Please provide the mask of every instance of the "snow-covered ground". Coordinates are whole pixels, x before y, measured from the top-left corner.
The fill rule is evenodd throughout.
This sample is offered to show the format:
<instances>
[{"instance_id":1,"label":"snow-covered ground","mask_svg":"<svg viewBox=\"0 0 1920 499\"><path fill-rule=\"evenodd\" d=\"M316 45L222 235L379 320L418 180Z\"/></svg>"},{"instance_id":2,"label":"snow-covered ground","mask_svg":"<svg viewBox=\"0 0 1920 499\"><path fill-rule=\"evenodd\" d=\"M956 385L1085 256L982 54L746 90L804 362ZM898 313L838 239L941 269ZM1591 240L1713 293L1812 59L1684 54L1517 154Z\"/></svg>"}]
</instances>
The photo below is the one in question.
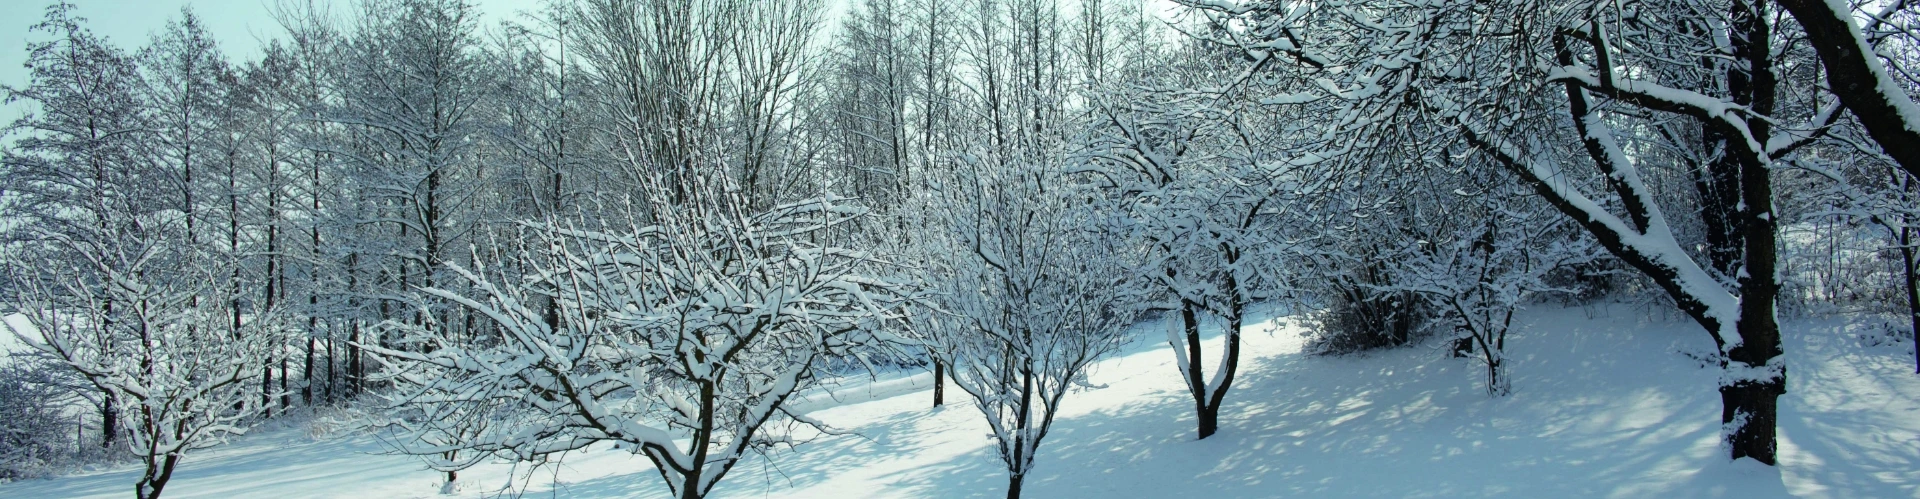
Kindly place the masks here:
<instances>
[{"instance_id":1,"label":"snow-covered ground","mask_svg":"<svg viewBox=\"0 0 1920 499\"><path fill-rule=\"evenodd\" d=\"M1716 446L1720 405L1713 388L1717 374L1684 352L1711 352L1708 338L1690 323L1648 318L1643 307L1617 306L1528 311L1510 344L1514 395L1490 400L1481 388L1479 367L1428 345L1337 359L1302 355L1299 329L1279 318L1256 325L1215 438L1193 441L1193 416L1166 346L1147 340L1097 367L1090 380L1103 388L1070 394L1025 492L1033 498L1189 497L1920 497L1920 377L1913 374L1910 345L1861 346L1853 323L1840 319L1790 321L1786 325L1790 388L1781 405L1781 467L1728 464ZM868 386L845 385L833 399L809 401L814 417L858 435L821 437L791 452L742 464L719 486L719 497L1003 497L1006 476L991 448L987 430L962 393L949 387L949 408L930 411L925 375ZM171 498L438 497L440 477L405 457L382 455L378 439L362 434L315 440L299 427L257 433L231 445L190 456L165 493ZM461 473L462 497L523 493L528 497L666 497L645 459L599 447L548 466L488 465ZM120 470L0 485L0 497L123 497L130 494L137 471Z\"/></svg>"}]
</instances>

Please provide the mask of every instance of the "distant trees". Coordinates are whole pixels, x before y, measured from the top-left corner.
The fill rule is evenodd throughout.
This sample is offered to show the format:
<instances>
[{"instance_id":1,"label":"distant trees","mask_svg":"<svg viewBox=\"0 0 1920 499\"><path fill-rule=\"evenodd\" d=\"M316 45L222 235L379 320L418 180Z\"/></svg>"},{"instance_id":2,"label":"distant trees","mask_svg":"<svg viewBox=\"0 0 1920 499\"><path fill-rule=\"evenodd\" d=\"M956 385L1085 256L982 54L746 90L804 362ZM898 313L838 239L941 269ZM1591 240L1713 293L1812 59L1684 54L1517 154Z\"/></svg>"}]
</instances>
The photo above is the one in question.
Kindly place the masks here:
<instances>
[{"instance_id":1,"label":"distant trees","mask_svg":"<svg viewBox=\"0 0 1920 499\"><path fill-rule=\"evenodd\" d=\"M812 80L813 51L808 50L822 23L822 4L808 1L680 0L589 0L580 3L568 22L578 24L567 45L584 61L583 76L594 87L593 112L607 152L634 192L657 174L666 173L674 204L688 202L692 176L724 175L733 180L733 188L749 192L762 209L777 201L803 198L814 192L807 169L814 163L793 148L797 97Z\"/></svg>"},{"instance_id":2,"label":"distant trees","mask_svg":"<svg viewBox=\"0 0 1920 499\"><path fill-rule=\"evenodd\" d=\"M415 287L444 287L456 284L445 265L459 256L453 248L474 235L478 221L472 218L484 174L477 157L486 135L477 114L492 76L485 70L476 31L477 13L471 4L462 0L377 0L359 4L361 11L351 34L344 40L337 106L329 107L322 119L342 127L348 135L346 142L327 151L348 164L361 202L373 208L352 222L383 236L360 249L362 258L379 258L376 282L389 287L385 298L412 311L408 301ZM467 322L449 317L445 308L434 304L410 321L418 324L430 320L464 335Z\"/></svg>"}]
</instances>

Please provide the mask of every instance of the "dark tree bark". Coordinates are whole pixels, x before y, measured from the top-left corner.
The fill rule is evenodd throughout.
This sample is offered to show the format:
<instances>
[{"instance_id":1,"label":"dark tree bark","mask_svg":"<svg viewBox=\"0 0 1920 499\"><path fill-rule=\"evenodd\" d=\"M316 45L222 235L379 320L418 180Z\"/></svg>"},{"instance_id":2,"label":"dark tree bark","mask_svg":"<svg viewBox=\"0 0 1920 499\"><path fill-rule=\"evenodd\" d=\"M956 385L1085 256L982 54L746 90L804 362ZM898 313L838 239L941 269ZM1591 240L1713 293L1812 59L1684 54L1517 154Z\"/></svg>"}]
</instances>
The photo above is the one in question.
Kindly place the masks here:
<instances>
[{"instance_id":1,"label":"dark tree bark","mask_svg":"<svg viewBox=\"0 0 1920 499\"><path fill-rule=\"evenodd\" d=\"M1911 339L1914 345L1915 370L1916 374L1920 374L1920 283L1916 283L1916 274L1920 269L1916 269L1914 241L1914 229L1910 227L1903 227L1899 229L1900 248L1905 280L1906 301L1909 308L1910 331L1913 333Z\"/></svg>"},{"instance_id":2,"label":"dark tree bark","mask_svg":"<svg viewBox=\"0 0 1920 499\"><path fill-rule=\"evenodd\" d=\"M348 395L357 396L363 392L365 375L363 367L361 342L362 340L360 322L356 319L350 319L354 321L350 327L349 344L346 349L348 357Z\"/></svg>"},{"instance_id":3,"label":"dark tree bark","mask_svg":"<svg viewBox=\"0 0 1920 499\"><path fill-rule=\"evenodd\" d=\"M110 393L102 390L102 402L100 411L102 434L100 447L110 449L119 430L117 425L119 417L117 408Z\"/></svg>"},{"instance_id":4,"label":"dark tree bark","mask_svg":"<svg viewBox=\"0 0 1920 499\"><path fill-rule=\"evenodd\" d=\"M1741 220L1745 250L1745 272L1738 277L1741 305L1738 331L1743 343L1727 353L1727 358L1736 368L1763 369L1784 353L1775 311L1779 291L1776 217L1773 211L1771 172L1766 151L1749 151L1744 144L1732 144L1728 149L1740 162L1742 207L1736 214ZM1757 0L1752 4L1737 0L1732 6L1735 57L1747 63L1729 65L1728 80L1735 102L1748 105L1761 116L1772 116L1776 102L1776 80L1772 70L1771 32L1765 0ZM1778 397L1786 392L1784 376L1760 381L1742 381L1721 388L1723 399L1723 423L1734 423L1745 417L1728 437L1734 459L1749 457L1770 465L1777 464L1775 437ZM1746 119L1753 136L1770 137L1770 122L1765 119Z\"/></svg>"},{"instance_id":5,"label":"dark tree bark","mask_svg":"<svg viewBox=\"0 0 1920 499\"><path fill-rule=\"evenodd\" d=\"M1197 439L1205 439L1217 431L1217 407L1210 409L1206 396L1203 362L1203 354L1200 343L1199 323L1195 305L1182 299L1181 315L1188 366L1185 379L1194 402L1198 421Z\"/></svg>"},{"instance_id":6,"label":"dark tree bark","mask_svg":"<svg viewBox=\"0 0 1920 499\"><path fill-rule=\"evenodd\" d=\"M933 378L934 376L933 399L933 407L940 407L944 405L944 382L945 374L944 363L936 358L932 362L934 365Z\"/></svg>"},{"instance_id":7,"label":"dark tree bark","mask_svg":"<svg viewBox=\"0 0 1920 499\"><path fill-rule=\"evenodd\" d=\"M336 394L338 387L338 376L339 372L336 362L336 342L330 334L325 342L326 348L325 356L327 381L324 401L330 405L336 402ZM330 322L330 330L337 323Z\"/></svg>"},{"instance_id":8,"label":"dark tree bark","mask_svg":"<svg viewBox=\"0 0 1920 499\"><path fill-rule=\"evenodd\" d=\"M179 454L170 454L159 458L159 462L153 462L154 457L148 457L149 462L146 471L135 485L136 499L158 499L169 481L179 459Z\"/></svg>"},{"instance_id":9,"label":"dark tree bark","mask_svg":"<svg viewBox=\"0 0 1920 499\"><path fill-rule=\"evenodd\" d=\"M1197 420L1197 439L1206 439L1217 432L1219 411L1234 380L1241 340L1240 329L1243 325L1244 305L1235 300L1224 313L1226 322L1219 387L1209 387L1202 364L1203 354L1200 344L1198 306L1189 302L1182 303L1181 317L1185 339L1185 348L1188 359L1187 384L1195 405ZM1232 293L1238 293L1237 282L1230 276L1227 280L1227 289Z\"/></svg>"},{"instance_id":10,"label":"dark tree bark","mask_svg":"<svg viewBox=\"0 0 1920 499\"><path fill-rule=\"evenodd\" d=\"M303 405L309 407L313 406L313 390L314 380L313 369L315 361L315 345L316 339L310 336L305 339L305 357L303 367L303 378L302 395Z\"/></svg>"},{"instance_id":11,"label":"dark tree bark","mask_svg":"<svg viewBox=\"0 0 1920 499\"><path fill-rule=\"evenodd\" d=\"M282 409L290 409L291 405L292 395L289 385L290 372L286 356L282 356L279 360L279 369L280 373L279 386L281 398L280 400Z\"/></svg>"},{"instance_id":12,"label":"dark tree bark","mask_svg":"<svg viewBox=\"0 0 1920 499\"><path fill-rule=\"evenodd\" d=\"M271 401L273 373L270 361L266 361L262 363L261 373L262 371L261 396L261 415L262 419L271 418L273 413Z\"/></svg>"},{"instance_id":13,"label":"dark tree bark","mask_svg":"<svg viewBox=\"0 0 1920 499\"><path fill-rule=\"evenodd\" d=\"M1920 177L1920 123L1910 123L1901 111L1901 107L1912 108L1916 105L1902 88L1882 88L1880 75L1885 74L1886 69L1873 53L1865 38L1848 13L1834 11L1826 0L1777 0L1799 23L1820 58L1830 90L1849 111L1856 116L1871 138L1910 175Z\"/></svg>"}]
</instances>

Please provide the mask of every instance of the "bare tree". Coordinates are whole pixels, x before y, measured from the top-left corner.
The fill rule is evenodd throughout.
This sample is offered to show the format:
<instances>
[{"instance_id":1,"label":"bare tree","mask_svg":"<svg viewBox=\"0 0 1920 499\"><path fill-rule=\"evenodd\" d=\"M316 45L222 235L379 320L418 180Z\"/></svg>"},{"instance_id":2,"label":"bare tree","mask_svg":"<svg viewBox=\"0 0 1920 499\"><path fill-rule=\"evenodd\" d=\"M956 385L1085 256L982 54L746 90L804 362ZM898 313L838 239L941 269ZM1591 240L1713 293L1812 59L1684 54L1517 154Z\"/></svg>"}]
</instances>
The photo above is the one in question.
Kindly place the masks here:
<instances>
[{"instance_id":1,"label":"bare tree","mask_svg":"<svg viewBox=\"0 0 1920 499\"><path fill-rule=\"evenodd\" d=\"M1614 255L1650 278L1711 336L1722 357L1722 421L1732 457L1775 463L1774 423L1786 373L1774 308L1779 289L1772 169L1831 123L1833 106L1819 104L1818 95L1782 93L1774 69L1775 58L1795 57L1794 47L1772 48L1786 26L1776 26L1764 3L1676 1L1638 8L1593 4L1564 5L1517 1L1483 4L1280 9L1264 4L1186 3L1233 27L1213 37L1242 49L1255 67L1276 70L1287 92L1271 100L1277 105L1304 106L1329 119L1317 157L1358 162L1397 147L1413 159L1471 149L1511 174L1558 211L1574 220ZM1690 119L1711 134L1704 142L1724 158L1699 167L1707 193L1698 212L1663 210L1648 178L1645 149L1664 119ZM1702 224L1721 234L1703 259L1687 252L1667 218L1670 213L1700 213ZM1726 54L1738 63L1700 62L1689 54ZM1451 145L1403 137L1459 136ZM1455 30L1457 24L1485 29Z\"/></svg>"},{"instance_id":2,"label":"bare tree","mask_svg":"<svg viewBox=\"0 0 1920 499\"><path fill-rule=\"evenodd\" d=\"M781 206L753 215L742 210L748 200L701 188L713 201L655 213L656 224L616 233L530 225L541 241L526 275L489 278L474 270L455 268L476 291L470 294L435 288L428 292L486 315L500 326L500 338L474 345L450 339L431 328L412 329L419 349L372 348L400 390L393 399L400 408L415 411L402 427L414 438L403 446L407 452L426 456L435 468L455 471L494 454L522 460L546 459L599 442L619 442L651 461L674 497L705 498L743 456L794 443L791 433L770 431L776 421L818 424L784 409L783 402L814 379L818 362L862 346L895 342L882 326L895 318L903 297L900 286L871 276L872 257L856 250L817 243L861 211L828 198ZM675 191L663 180L653 192L652 202L665 204ZM537 304L549 298L560 305L557 326Z\"/></svg>"},{"instance_id":3,"label":"bare tree","mask_svg":"<svg viewBox=\"0 0 1920 499\"><path fill-rule=\"evenodd\" d=\"M1008 498L1018 498L1036 463L1036 455L1067 395L1076 386L1084 386L1087 368L1128 341L1127 330L1139 316L1141 295L1125 271L1138 263L1139 254L1101 240L1099 205L1086 201L1097 193L1061 161L1024 162L983 159L964 162L929 186L921 224L931 230L921 236L918 260L927 262L922 278L933 291L933 310L917 318L936 356L947 367L955 385L970 396L993 432L998 453L1009 474Z\"/></svg>"},{"instance_id":4,"label":"bare tree","mask_svg":"<svg viewBox=\"0 0 1920 499\"><path fill-rule=\"evenodd\" d=\"M76 266L86 259L105 261L123 242L107 237L131 221L132 214L154 209L147 200L166 207L173 205L153 196L157 185L170 185L170 178L152 176L155 169L145 168L147 156L138 154L141 135L149 129L139 96L140 80L133 59L84 28L71 3L62 2L48 6L46 18L33 29L50 38L28 45L30 81L25 88L6 88L7 100L32 102L40 110L11 123L6 130L20 137L4 155L6 192L17 201L11 205L26 222L9 227L8 241L28 243L14 259L37 253L59 257L68 250L44 243L47 234L63 235L82 245L87 255L68 255ZM111 447L121 432L121 402L104 391L96 397L101 425L101 447ZM88 294L99 298L100 313L111 315L124 306L97 286Z\"/></svg>"}]
</instances>

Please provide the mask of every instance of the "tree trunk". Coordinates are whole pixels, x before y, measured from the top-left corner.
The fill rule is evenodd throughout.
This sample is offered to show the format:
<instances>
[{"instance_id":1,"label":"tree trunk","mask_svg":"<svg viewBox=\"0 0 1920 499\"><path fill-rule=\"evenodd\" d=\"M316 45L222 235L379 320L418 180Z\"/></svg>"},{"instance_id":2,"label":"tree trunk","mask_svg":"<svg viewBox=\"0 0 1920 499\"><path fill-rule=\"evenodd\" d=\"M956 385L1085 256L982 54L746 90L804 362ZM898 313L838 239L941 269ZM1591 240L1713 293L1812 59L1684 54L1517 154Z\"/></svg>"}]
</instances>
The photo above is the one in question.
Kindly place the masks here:
<instances>
[{"instance_id":1,"label":"tree trunk","mask_svg":"<svg viewBox=\"0 0 1920 499\"><path fill-rule=\"evenodd\" d=\"M1916 270L1915 250L1912 246L1914 231L1911 227L1903 227L1899 229L1900 235L1901 252L1905 278L1905 287L1912 335L1910 339L1914 342L1915 372L1920 375L1920 290L1916 286Z\"/></svg>"},{"instance_id":2,"label":"tree trunk","mask_svg":"<svg viewBox=\"0 0 1920 499\"><path fill-rule=\"evenodd\" d=\"M933 360L934 367L933 407L940 407L944 405L944 363L937 359ZM1916 315L1918 321L1920 321L1920 315Z\"/></svg>"},{"instance_id":3,"label":"tree trunk","mask_svg":"<svg viewBox=\"0 0 1920 499\"><path fill-rule=\"evenodd\" d=\"M291 405L291 393L289 386L290 371L289 371L287 358L283 356L280 360L280 364L279 369L281 374L279 380L281 399L281 405L283 409L290 409Z\"/></svg>"},{"instance_id":4,"label":"tree trunk","mask_svg":"<svg viewBox=\"0 0 1920 499\"><path fill-rule=\"evenodd\" d=\"M1487 388L1490 396L1501 396L1506 395L1510 392L1506 386L1502 371L1502 362L1498 355L1494 354L1492 351L1488 351L1484 356L1486 364L1487 374Z\"/></svg>"},{"instance_id":5,"label":"tree trunk","mask_svg":"<svg viewBox=\"0 0 1920 499\"><path fill-rule=\"evenodd\" d=\"M699 480L704 468L700 463L696 462L694 469L682 475L683 480L680 495L680 499L704 499L699 490Z\"/></svg>"},{"instance_id":6,"label":"tree trunk","mask_svg":"<svg viewBox=\"0 0 1920 499\"><path fill-rule=\"evenodd\" d=\"M1748 457L1769 465L1777 465L1776 448L1777 398L1785 392L1784 379L1763 383L1741 383L1720 388L1723 405L1722 423L1730 426L1726 436L1733 459Z\"/></svg>"},{"instance_id":7,"label":"tree trunk","mask_svg":"<svg viewBox=\"0 0 1920 499\"><path fill-rule=\"evenodd\" d=\"M325 399L327 404L331 405L337 402L336 395L339 389L339 376L340 370L337 364L337 342L329 335L326 344L327 386Z\"/></svg>"},{"instance_id":8,"label":"tree trunk","mask_svg":"<svg viewBox=\"0 0 1920 499\"><path fill-rule=\"evenodd\" d=\"M102 429L101 448L111 448L118 431L118 411L111 394L103 390L102 395L103 403L101 407Z\"/></svg>"},{"instance_id":9,"label":"tree trunk","mask_svg":"<svg viewBox=\"0 0 1920 499\"><path fill-rule=\"evenodd\" d=\"M1202 404L1198 411L1198 439L1204 439L1214 434L1217 430L1219 406Z\"/></svg>"},{"instance_id":10,"label":"tree trunk","mask_svg":"<svg viewBox=\"0 0 1920 499\"><path fill-rule=\"evenodd\" d=\"M450 470L445 472L446 476L446 483L448 484L447 491L452 492L452 485L457 479L457 471ZM457 458L457 451L448 451L445 456L450 462Z\"/></svg>"},{"instance_id":11,"label":"tree trunk","mask_svg":"<svg viewBox=\"0 0 1920 499\"><path fill-rule=\"evenodd\" d=\"M171 474L178 462L179 454L168 454L163 457L159 458L159 462L153 462L154 457L149 455L147 468L140 481L135 484L136 499L158 499L161 495L164 488L170 480Z\"/></svg>"},{"instance_id":12,"label":"tree trunk","mask_svg":"<svg viewBox=\"0 0 1920 499\"><path fill-rule=\"evenodd\" d=\"M1020 499L1024 478L1024 476L1020 474L1015 474L1010 476L1008 489L1006 499Z\"/></svg>"},{"instance_id":13,"label":"tree trunk","mask_svg":"<svg viewBox=\"0 0 1920 499\"><path fill-rule=\"evenodd\" d=\"M1729 425L1726 438L1731 448L1731 459L1749 457L1769 465L1777 465L1775 435L1778 397L1786 390L1786 368L1779 358L1783 355L1782 341L1776 317L1776 302L1779 290L1775 217L1771 195L1770 170L1767 164L1750 160L1742 162L1742 194L1746 209L1738 215L1744 220L1747 272L1738 281L1741 293L1740 316L1736 328L1742 343L1727 352L1727 366L1734 369L1720 389L1723 403L1723 424ZM1756 133L1764 133L1767 129L1757 120L1751 120ZM1769 101L1758 107L1763 111L1772 109Z\"/></svg>"},{"instance_id":14,"label":"tree trunk","mask_svg":"<svg viewBox=\"0 0 1920 499\"><path fill-rule=\"evenodd\" d=\"M263 362L262 366L261 403L261 418L266 419L272 417L271 395L273 374L271 367L271 360Z\"/></svg>"},{"instance_id":15,"label":"tree trunk","mask_svg":"<svg viewBox=\"0 0 1920 499\"><path fill-rule=\"evenodd\" d=\"M315 346L316 339L310 335L305 341L306 345L305 356L303 371L303 385L302 389L303 401L303 405L309 407L313 406L313 392L314 378L313 371L315 356Z\"/></svg>"},{"instance_id":16,"label":"tree trunk","mask_svg":"<svg viewBox=\"0 0 1920 499\"><path fill-rule=\"evenodd\" d=\"M1197 439L1204 439L1212 435L1217 427L1217 411L1214 417L1209 417L1205 391L1206 386L1202 366L1203 358L1200 341L1199 321L1194 304L1183 299L1181 309L1181 317L1188 360L1186 378L1189 391L1195 402L1196 413L1199 417Z\"/></svg>"}]
</instances>

